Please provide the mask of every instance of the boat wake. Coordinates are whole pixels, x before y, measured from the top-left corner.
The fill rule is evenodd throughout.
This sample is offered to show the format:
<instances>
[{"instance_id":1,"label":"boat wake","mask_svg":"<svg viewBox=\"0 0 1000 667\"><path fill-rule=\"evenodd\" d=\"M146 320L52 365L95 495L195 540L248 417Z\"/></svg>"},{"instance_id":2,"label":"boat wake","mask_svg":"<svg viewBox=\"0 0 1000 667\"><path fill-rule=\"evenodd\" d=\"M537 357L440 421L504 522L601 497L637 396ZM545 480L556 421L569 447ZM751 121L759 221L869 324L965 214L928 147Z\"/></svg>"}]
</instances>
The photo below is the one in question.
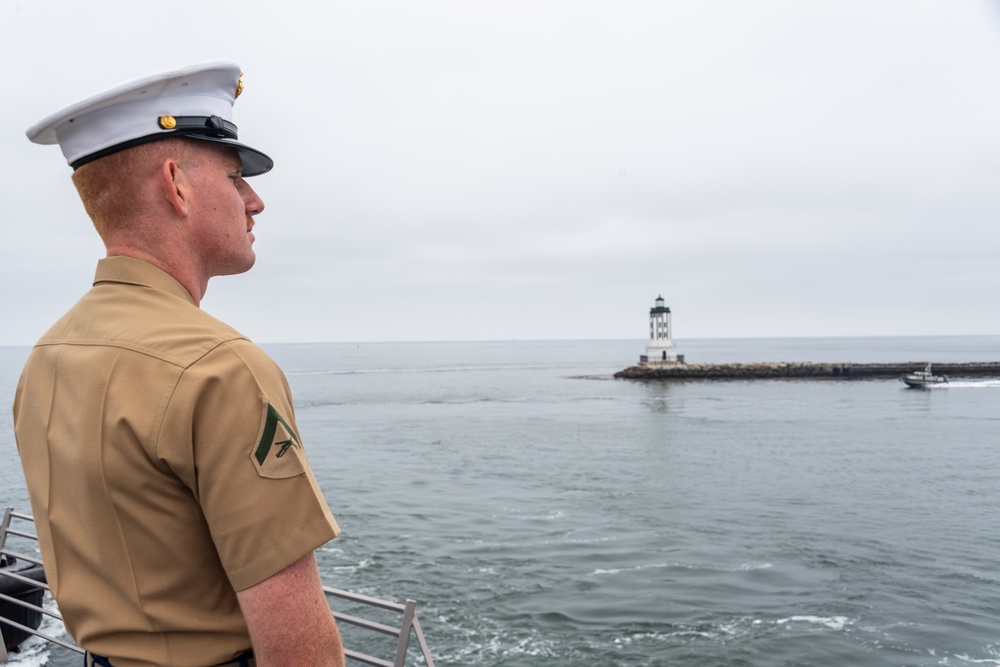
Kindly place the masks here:
<instances>
[{"instance_id":1,"label":"boat wake","mask_svg":"<svg viewBox=\"0 0 1000 667\"><path fill-rule=\"evenodd\" d=\"M974 380L960 380L962 381L951 380L948 384L935 387L933 388L942 389L950 388L954 389L959 388L965 389L972 388L1000 388L1000 378L990 378L992 379Z\"/></svg>"},{"instance_id":2,"label":"boat wake","mask_svg":"<svg viewBox=\"0 0 1000 667\"><path fill-rule=\"evenodd\" d=\"M49 642L37 636L29 638L20 645L17 650L10 653L6 665L21 667L38 667L68 664L78 665L81 660L78 654L60 650ZM68 641L72 641L61 621L49 616L44 616L39 629L46 634ZM47 593L43 607L48 611L53 612L57 611L55 603ZM55 656L66 652L66 656ZM60 661L60 657L66 660Z\"/></svg>"}]
</instances>

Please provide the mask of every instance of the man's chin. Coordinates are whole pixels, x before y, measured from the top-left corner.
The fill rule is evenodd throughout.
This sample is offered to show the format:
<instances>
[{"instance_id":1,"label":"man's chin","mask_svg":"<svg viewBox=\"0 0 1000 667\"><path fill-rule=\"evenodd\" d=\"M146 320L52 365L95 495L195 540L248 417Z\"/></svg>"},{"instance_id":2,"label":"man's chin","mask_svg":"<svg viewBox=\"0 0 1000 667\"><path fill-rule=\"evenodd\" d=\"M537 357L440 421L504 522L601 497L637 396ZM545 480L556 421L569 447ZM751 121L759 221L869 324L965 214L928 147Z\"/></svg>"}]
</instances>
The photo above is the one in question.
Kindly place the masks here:
<instances>
[{"instance_id":1,"label":"man's chin","mask_svg":"<svg viewBox=\"0 0 1000 667\"><path fill-rule=\"evenodd\" d=\"M237 275L248 272L255 264L256 258L255 254L251 253L250 257L244 261L239 263L234 263L231 265L220 269L216 276L224 276Z\"/></svg>"}]
</instances>

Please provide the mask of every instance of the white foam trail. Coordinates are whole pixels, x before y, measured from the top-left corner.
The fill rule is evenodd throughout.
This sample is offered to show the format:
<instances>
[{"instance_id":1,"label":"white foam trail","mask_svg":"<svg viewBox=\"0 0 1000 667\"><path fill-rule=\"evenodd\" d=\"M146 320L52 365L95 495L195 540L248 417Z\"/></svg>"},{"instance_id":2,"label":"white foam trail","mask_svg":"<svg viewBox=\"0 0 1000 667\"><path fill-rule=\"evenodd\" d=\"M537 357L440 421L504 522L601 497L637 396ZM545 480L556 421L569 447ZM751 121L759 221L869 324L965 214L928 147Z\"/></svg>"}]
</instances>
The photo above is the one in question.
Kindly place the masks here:
<instances>
[{"instance_id":1,"label":"white foam trail","mask_svg":"<svg viewBox=\"0 0 1000 667\"><path fill-rule=\"evenodd\" d=\"M955 657L966 662L974 664L983 664L1000 665L1000 660L996 659L974 659L970 656L966 655L956 655ZM940 664L946 664L946 659L945 662Z\"/></svg>"},{"instance_id":2,"label":"white foam trail","mask_svg":"<svg viewBox=\"0 0 1000 667\"><path fill-rule=\"evenodd\" d=\"M936 386L935 388L943 389L950 388L996 388L1000 387L1000 379L990 379L988 380L974 380L952 381L946 384Z\"/></svg>"},{"instance_id":3,"label":"white foam trail","mask_svg":"<svg viewBox=\"0 0 1000 667\"><path fill-rule=\"evenodd\" d=\"M843 616L827 617L822 617L807 615L797 615L789 618L777 620L777 624L783 624L791 622L802 622L823 625L831 629L838 630L843 629L848 622L848 618Z\"/></svg>"}]
</instances>

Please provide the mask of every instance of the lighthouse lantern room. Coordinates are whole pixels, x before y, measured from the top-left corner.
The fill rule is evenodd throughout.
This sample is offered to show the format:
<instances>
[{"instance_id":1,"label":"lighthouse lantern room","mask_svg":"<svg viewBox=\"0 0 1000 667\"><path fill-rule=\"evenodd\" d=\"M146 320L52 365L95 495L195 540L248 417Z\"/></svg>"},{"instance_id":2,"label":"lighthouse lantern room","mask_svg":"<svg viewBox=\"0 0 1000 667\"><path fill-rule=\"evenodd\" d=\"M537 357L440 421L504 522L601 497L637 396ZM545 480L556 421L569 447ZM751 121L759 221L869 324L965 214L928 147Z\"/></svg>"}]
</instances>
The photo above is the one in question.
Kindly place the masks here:
<instances>
[{"instance_id":1,"label":"lighthouse lantern room","mask_svg":"<svg viewBox=\"0 0 1000 667\"><path fill-rule=\"evenodd\" d=\"M669 308L664 305L664 300L662 296L657 296L654 307L650 309L649 339L646 349L646 353L640 357L640 362L648 364L662 364L683 363L683 356L678 356L676 347L672 339L671 312Z\"/></svg>"}]
</instances>

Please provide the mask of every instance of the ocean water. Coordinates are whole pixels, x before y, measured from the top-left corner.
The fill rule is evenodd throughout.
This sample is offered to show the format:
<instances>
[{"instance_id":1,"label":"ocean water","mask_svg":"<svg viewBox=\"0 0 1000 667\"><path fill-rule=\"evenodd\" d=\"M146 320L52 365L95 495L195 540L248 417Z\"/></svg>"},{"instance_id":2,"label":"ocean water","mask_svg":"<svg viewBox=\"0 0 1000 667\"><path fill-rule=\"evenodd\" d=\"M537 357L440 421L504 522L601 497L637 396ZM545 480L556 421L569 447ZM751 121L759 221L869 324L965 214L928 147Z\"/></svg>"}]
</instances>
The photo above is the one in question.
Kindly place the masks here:
<instances>
[{"instance_id":1,"label":"ocean water","mask_svg":"<svg viewBox=\"0 0 1000 667\"><path fill-rule=\"evenodd\" d=\"M612 379L613 373L637 361L643 341L508 342L471 343L266 345L285 370L295 394L298 423L317 478L345 533L318 553L324 580L329 585L396 600L413 598L438 666L861 666L1000 665L1000 378L954 379L949 385L916 391L895 380L637 382ZM678 341L688 361L995 361L1000 359L1000 336L993 337L703 340ZM0 413L0 501L28 508L7 411ZM0 349L0 399L8 406L26 348ZM35 645L12 664L77 664L78 659ZM344 629L347 643L365 641Z\"/></svg>"}]
</instances>

